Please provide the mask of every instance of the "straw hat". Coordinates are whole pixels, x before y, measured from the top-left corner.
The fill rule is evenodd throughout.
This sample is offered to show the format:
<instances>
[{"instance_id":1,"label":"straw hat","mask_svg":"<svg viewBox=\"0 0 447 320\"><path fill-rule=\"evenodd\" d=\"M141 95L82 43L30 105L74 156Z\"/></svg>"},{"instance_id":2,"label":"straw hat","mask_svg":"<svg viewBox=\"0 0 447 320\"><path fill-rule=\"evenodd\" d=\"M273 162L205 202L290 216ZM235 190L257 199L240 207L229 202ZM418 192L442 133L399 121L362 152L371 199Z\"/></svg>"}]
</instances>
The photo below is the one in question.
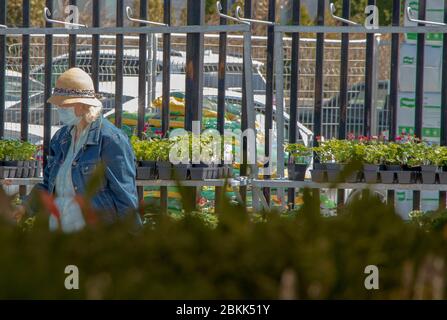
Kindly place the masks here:
<instances>
[{"instance_id":1,"label":"straw hat","mask_svg":"<svg viewBox=\"0 0 447 320\"><path fill-rule=\"evenodd\" d=\"M58 106L61 106L69 104L80 103L87 105L98 107L102 105L95 91L93 82L90 76L80 68L71 68L63 73L57 80L52 96L48 100L48 102Z\"/></svg>"}]
</instances>

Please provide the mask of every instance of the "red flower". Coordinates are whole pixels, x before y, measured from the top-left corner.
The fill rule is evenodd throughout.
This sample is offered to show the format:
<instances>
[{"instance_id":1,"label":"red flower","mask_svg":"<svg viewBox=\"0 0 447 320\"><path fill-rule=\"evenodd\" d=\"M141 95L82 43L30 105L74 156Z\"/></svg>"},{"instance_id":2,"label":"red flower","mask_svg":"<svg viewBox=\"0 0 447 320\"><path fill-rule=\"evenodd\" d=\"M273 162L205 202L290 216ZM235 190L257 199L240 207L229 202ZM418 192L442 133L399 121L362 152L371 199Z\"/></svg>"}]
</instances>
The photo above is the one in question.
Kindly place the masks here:
<instances>
[{"instance_id":1,"label":"red flower","mask_svg":"<svg viewBox=\"0 0 447 320\"><path fill-rule=\"evenodd\" d=\"M348 140L354 140L355 139L355 135L353 133L349 133L348 136Z\"/></svg>"}]
</instances>

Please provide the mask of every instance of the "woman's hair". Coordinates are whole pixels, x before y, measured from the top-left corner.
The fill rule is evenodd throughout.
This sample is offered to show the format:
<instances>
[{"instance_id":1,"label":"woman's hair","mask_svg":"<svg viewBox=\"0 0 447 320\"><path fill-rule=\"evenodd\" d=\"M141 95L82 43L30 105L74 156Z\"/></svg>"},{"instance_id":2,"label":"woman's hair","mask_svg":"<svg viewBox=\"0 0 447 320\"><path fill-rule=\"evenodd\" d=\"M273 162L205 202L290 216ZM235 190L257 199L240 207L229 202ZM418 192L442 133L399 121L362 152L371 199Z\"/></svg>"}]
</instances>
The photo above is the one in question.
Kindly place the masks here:
<instances>
[{"instance_id":1,"label":"woman's hair","mask_svg":"<svg viewBox=\"0 0 447 320\"><path fill-rule=\"evenodd\" d=\"M102 109L103 108L102 105L98 107L97 106L93 106L85 105L88 109L87 113L83 115L85 116L84 117L88 124L94 121L101 115Z\"/></svg>"}]
</instances>

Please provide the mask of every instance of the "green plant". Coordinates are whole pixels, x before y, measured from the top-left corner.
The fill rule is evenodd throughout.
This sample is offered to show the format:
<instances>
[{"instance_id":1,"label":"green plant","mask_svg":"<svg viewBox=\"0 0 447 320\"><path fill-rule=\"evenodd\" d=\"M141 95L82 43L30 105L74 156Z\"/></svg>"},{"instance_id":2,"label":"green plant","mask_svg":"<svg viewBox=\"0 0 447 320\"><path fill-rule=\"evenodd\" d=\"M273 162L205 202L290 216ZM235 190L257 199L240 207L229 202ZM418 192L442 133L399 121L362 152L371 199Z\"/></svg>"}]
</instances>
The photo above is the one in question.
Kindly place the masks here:
<instances>
[{"instance_id":1,"label":"green plant","mask_svg":"<svg viewBox=\"0 0 447 320\"><path fill-rule=\"evenodd\" d=\"M32 160L34 156L37 151L37 146L30 143L26 141L24 142L17 140L0 140L0 160L14 161L17 160L23 161L28 160Z\"/></svg>"},{"instance_id":2,"label":"green plant","mask_svg":"<svg viewBox=\"0 0 447 320\"><path fill-rule=\"evenodd\" d=\"M303 163L307 164L312 156L312 148L310 148L300 143L290 143L286 145L285 151L288 152L294 159L295 163Z\"/></svg>"},{"instance_id":3,"label":"green plant","mask_svg":"<svg viewBox=\"0 0 447 320\"><path fill-rule=\"evenodd\" d=\"M131 136L131 144L133 148L137 161L169 161L169 153L172 143L173 142L167 139L153 138L142 140L135 136Z\"/></svg>"},{"instance_id":4,"label":"green plant","mask_svg":"<svg viewBox=\"0 0 447 320\"><path fill-rule=\"evenodd\" d=\"M337 163L344 164L349 162L353 160L355 155L353 147L355 142L348 140L331 139L326 141L321 141L319 147L312 148L322 163L335 161Z\"/></svg>"}]
</instances>

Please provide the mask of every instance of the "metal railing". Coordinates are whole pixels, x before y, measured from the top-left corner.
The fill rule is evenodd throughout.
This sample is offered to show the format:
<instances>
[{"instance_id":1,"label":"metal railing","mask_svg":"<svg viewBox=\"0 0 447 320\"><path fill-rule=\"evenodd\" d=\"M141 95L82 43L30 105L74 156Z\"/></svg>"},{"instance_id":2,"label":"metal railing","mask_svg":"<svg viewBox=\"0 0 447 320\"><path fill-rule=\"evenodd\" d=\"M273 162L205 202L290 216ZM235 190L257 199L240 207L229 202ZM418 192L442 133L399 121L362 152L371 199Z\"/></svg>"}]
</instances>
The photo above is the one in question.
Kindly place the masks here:
<instances>
[{"instance_id":1,"label":"metal railing","mask_svg":"<svg viewBox=\"0 0 447 320\"><path fill-rule=\"evenodd\" d=\"M116 6L116 27L100 27L100 6L93 6L91 27L73 29L53 28L53 21L47 19L45 28L29 27L30 0L23 3L24 20L20 28L0 28L0 134L3 138L10 124L20 125L19 132L22 140L30 139L30 125L42 125L44 149L46 155L51 135L51 127L58 123L50 104L44 103L50 95L56 77L70 66L81 66L91 73L97 90L102 89L110 93L110 108L115 110L117 127L122 126L122 114L126 96L138 100L138 117L137 134L141 136L144 126L145 109L156 96L164 97L161 119L163 135L169 130L169 96L172 88L185 91L185 129L191 129L192 121L202 119L202 98L216 91L218 129L223 134L226 99L230 91L240 94L242 129L255 127L255 107L265 115L264 127L258 129L265 136L265 145L269 145L269 134L264 134L276 124L278 129L275 154L276 178L284 179L286 158L283 147L286 140L293 142L300 139L297 126L289 125L288 133L283 131L286 116L290 125L300 122L312 129L314 140L319 136L345 138L350 133L367 135L385 132L392 138L397 134L396 118L398 87L400 36L406 33L418 33L418 37L415 133L421 137L423 111L424 35L428 33L446 33L446 27L440 24L434 25L426 21L424 16L425 0L421 0L417 27L401 27L401 0L393 0L392 26L382 26L376 29L350 24L350 0L344 0L342 14L335 17L344 24L335 26L325 26L328 10L326 0L318 0L317 26L300 25L301 0L293 0L293 25L276 24L275 0L268 0L268 22L254 19L250 0L245 0L244 12L239 8L234 14L230 13L228 1L221 1L220 25L203 25L204 0L188 0L188 26L171 26L170 10L164 10L163 25L147 26L147 0L140 1L140 14L127 12L140 26L124 26L125 13L124 0L118 0ZM447 145L447 80L445 75L442 86L441 143ZM284 198L284 187L278 188L278 197L283 205L295 200L295 186L290 184L287 202ZM267 37L254 37L251 33L251 24L267 24ZM270 203L270 188L267 181L262 187L265 203ZM9 78L17 76L18 90L7 88ZM6 23L6 1L2 1L5 10L0 10L0 26ZM19 103L10 109L7 98L15 94ZM391 37L391 41L378 42L378 34ZM447 61L447 37L444 37L444 52L443 61ZM316 34L316 39L302 39L301 34ZM350 39L351 34L364 34L366 39ZM327 39L327 34L341 34L341 39ZM416 190L414 207L418 208L419 194ZM441 191L441 202L445 207L445 192ZM165 7L169 9L172 1L164 0ZM175 78L177 74L184 75L184 82ZM443 63L443 75L447 74L447 63ZM52 1L48 0L46 5L51 13ZM163 200L166 207L166 189L163 189ZM233 20L237 24L227 24L228 16ZM250 172L243 165L241 175ZM391 190L388 195L391 202L395 194ZM43 105L38 113L34 104ZM265 157L272 157L265 147ZM129 85L130 81L137 79L136 85ZM340 193L337 201L345 201ZM134 93L128 93L129 88L135 88ZM375 0L369 0L368 4L376 4ZM275 177L265 174L267 180ZM251 174L256 177L256 167Z\"/></svg>"}]
</instances>

